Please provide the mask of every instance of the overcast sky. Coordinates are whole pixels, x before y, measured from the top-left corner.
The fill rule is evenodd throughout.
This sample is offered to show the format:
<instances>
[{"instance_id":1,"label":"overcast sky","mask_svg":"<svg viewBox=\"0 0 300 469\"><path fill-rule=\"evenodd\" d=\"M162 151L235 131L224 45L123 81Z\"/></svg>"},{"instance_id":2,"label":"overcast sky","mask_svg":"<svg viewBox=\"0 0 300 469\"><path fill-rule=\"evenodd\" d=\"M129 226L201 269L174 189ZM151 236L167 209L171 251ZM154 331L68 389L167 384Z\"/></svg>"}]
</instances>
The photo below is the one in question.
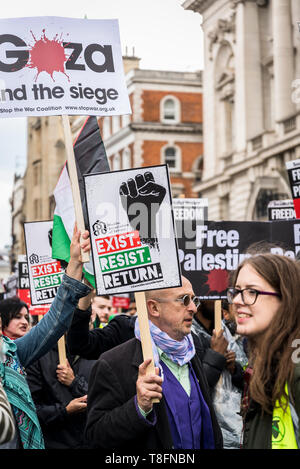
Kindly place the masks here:
<instances>
[{"instance_id":1,"label":"overcast sky","mask_svg":"<svg viewBox=\"0 0 300 469\"><path fill-rule=\"evenodd\" d=\"M140 68L147 69L189 71L195 71L203 68L201 20L201 16L191 11L187 11L181 6L184 0L66 0L52 0L46 3L39 0L19 0L12 2L1 2L0 18L28 17L33 16L55 16L79 18L102 19L117 18L119 23L122 52L131 55L134 47L135 55L141 58ZM2 119L0 114L0 195L1 199L0 212L1 225L0 236L0 249L11 242L11 222L9 200L12 190L13 176L15 171L23 172L26 165L26 118Z\"/></svg>"}]
</instances>

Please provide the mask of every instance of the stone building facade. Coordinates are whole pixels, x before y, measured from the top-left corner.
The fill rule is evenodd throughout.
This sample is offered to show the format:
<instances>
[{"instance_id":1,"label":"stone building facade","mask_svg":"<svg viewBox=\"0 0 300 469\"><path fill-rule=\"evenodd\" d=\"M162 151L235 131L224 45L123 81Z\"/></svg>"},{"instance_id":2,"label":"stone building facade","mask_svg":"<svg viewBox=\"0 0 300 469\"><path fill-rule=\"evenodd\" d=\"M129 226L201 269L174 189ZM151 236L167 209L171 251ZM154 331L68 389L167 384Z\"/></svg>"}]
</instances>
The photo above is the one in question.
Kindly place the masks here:
<instances>
[{"instance_id":1,"label":"stone building facade","mask_svg":"<svg viewBox=\"0 0 300 469\"><path fill-rule=\"evenodd\" d=\"M106 117L100 118L99 123L103 140L110 163L111 170L125 169L136 167L156 165L167 163L169 168L173 197L183 193L186 197L196 196L192 189L195 182L201 178L203 157L202 130L202 93L201 72L180 72L145 70L139 69L137 60L132 56L133 66L127 65L128 72L126 75L127 85L132 111L132 115Z\"/></svg>"},{"instance_id":2,"label":"stone building facade","mask_svg":"<svg viewBox=\"0 0 300 469\"><path fill-rule=\"evenodd\" d=\"M194 185L193 190L209 200L209 218L213 220L265 220L267 215L266 207L269 200L291 198L285 165L285 161L300 158L300 95L299 91L300 65L300 34L297 23L300 19L300 0L185 0L182 4L183 8L201 14L204 37L203 108L204 169L202 181Z\"/></svg>"}]
</instances>

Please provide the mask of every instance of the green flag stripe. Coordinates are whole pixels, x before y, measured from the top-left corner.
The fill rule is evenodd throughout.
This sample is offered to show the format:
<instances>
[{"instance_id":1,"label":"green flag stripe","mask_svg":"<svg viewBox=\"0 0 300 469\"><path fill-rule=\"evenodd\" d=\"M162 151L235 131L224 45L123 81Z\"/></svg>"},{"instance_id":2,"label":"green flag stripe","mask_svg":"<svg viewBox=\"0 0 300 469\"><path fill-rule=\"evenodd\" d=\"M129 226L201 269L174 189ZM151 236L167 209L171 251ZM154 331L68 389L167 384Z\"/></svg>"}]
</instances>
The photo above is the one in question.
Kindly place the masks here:
<instances>
[{"instance_id":1,"label":"green flag stripe","mask_svg":"<svg viewBox=\"0 0 300 469\"><path fill-rule=\"evenodd\" d=\"M62 260L69 262L70 258L70 240L68 235L64 227L63 221L59 215L54 214L53 223L53 232L55 232L55 237L53 237L52 250L52 258ZM93 288L96 288L95 280L95 276L85 271L84 267L83 269L84 277L89 281Z\"/></svg>"},{"instance_id":2,"label":"green flag stripe","mask_svg":"<svg viewBox=\"0 0 300 469\"><path fill-rule=\"evenodd\" d=\"M52 258L55 259L66 260L64 261L69 262L70 258L70 240L68 235L66 231L62 220L60 216L54 214L53 223L53 233L55 233L55 236L53 236L52 247Z\"/></svg>"}]
</instances>

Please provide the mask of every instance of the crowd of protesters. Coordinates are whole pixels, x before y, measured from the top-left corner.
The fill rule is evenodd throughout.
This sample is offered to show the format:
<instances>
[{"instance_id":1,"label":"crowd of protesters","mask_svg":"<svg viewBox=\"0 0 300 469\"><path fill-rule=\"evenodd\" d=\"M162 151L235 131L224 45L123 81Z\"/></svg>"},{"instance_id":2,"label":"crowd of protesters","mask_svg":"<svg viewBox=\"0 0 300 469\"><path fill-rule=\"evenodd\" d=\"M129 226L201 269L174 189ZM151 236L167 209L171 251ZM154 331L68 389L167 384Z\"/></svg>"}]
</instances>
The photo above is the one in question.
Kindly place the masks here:
<instances>
[{"instance_id":1,"label":"crowd of protesters","mask_svg":"<svg viewBox=\"0 0 300 469\"><path fill-rule=\"evenodd\" d=\"M80 234L75 227L70 249L70 261L57 294L47 314L34 326L30 325L28 306L16 297L0 301L1 326L0 361L0 449L63 449L96 448L120 450L209 449L231 448L260 449L299 448L300 384L300 365L295 348L300 338L300 263L287 257L261 252L245 259L231 276L226 300L222 301L222 330L216 332L214 322L214 300L199 301L189 280L182 276L182 287L149 291L145 292L154 360L153 372L147 373L151 360L144 360L136 304L132 301L127 309L114 310L110 296L97 296L91 286L82 277L81 249L89 252L90 244L88 232L83 233L83 244L80 246ZM60 364L57 343L61 337L65 337L67 362Z\"/></svg>"}]
</instances>

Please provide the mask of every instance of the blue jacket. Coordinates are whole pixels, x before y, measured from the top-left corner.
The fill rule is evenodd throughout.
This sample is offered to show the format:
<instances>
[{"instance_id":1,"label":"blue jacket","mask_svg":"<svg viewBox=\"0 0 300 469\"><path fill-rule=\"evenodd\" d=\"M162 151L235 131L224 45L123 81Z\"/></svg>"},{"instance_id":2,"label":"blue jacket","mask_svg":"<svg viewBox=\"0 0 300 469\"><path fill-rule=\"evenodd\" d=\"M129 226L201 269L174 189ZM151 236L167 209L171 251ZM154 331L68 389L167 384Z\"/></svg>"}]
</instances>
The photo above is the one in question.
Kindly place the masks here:
<instances>
[{"instance_id":1,"label":"blue jacket","mask_svg":"<svg viewBox=\"0 0 300 469\"><path fill-rule=\"evenodd\" d=\"M14 341L17 347L16 353L20 363L25 368L50 351L60 338L70 326L72 321L74 311L80 298L85 296L90 292L90 288L84 284L72 278L65 274L61 284L48 312L38 324L31 329L28 333Z\"/></svg>"}]
</instances>

